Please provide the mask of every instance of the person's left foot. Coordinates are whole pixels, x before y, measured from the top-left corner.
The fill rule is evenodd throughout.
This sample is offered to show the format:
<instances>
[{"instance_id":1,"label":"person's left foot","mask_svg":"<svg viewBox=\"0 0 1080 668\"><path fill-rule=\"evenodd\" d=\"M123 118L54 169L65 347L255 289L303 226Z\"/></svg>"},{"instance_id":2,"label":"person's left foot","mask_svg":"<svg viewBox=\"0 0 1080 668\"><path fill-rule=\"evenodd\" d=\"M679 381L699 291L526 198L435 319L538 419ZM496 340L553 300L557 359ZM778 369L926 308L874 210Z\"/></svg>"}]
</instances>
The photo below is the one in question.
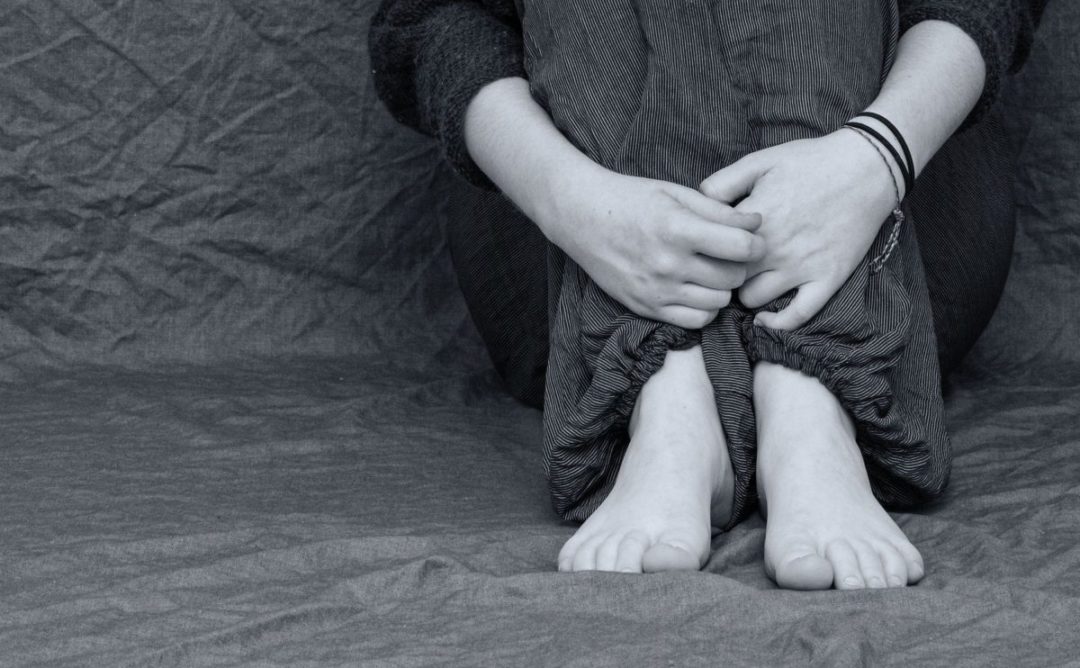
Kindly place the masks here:
<instances>
[{"instance_id":1,"label":"person's left foot","mask_svg":"<svg viewBox=\"0 0 1080 668\"><path fill-rule=\"evenodd\" d=\"M918 551L873 496L862 456L856 443L853 423L837 399L818 380L781 366L760 362L755 369L755 406L758 424L758 487L763 511L767 511L765 550L765 571L780 587L792 589L845 589L898 587L917 582L924 576L923 561Z\"/></svg>"}]
</instances>

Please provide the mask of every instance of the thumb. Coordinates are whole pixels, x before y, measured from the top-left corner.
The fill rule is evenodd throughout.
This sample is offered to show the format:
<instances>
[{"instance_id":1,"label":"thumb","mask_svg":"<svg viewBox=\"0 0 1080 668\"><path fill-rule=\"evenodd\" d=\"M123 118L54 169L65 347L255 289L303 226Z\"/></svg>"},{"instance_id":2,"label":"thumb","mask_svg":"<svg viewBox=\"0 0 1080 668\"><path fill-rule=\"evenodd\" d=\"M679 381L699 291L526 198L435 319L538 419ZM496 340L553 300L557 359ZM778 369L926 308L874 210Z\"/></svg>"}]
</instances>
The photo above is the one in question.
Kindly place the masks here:
<instances>
[{"instance_id":1,"label":"thumb","mask_svg":"<svg viewBox=\"0 0 1080 668\"><path fill-rule=\"evenodd\" d=\"M831 297L833 293L824 282L810 282L799 286L798 291L786 307L777 312L761 312L756 315L754 321L756 325L777 330L791 330L803 326L823 308Z\"/></svg>"},{"instance_id":2,"label":"thumb","mask_svg":"<svg viewBox=\"0 0 1080 668\"><path fill-rule=\"evenodd\" d=\"M756 159L752 156L747 156L716 172L704 180L700 186L700 191L707 196L724 203L733 204L743 197L751 192L755 184L768 170L765 161Z\"/></svg>"}]
</instances>

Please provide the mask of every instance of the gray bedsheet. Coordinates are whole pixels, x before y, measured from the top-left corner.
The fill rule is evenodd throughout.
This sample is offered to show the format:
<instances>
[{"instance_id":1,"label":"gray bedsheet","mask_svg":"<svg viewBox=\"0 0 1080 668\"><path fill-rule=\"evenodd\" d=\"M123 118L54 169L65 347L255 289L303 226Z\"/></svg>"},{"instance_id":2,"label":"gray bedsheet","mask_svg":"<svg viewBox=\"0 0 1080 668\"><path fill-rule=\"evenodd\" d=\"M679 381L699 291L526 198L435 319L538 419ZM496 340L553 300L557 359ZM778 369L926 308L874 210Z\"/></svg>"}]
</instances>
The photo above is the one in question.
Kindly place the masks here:
<instances>
[{"instance_id":1,"label":"gray bedsheet","mask_svg":"<svg viewBox=\"0 0 1080 668\"><path fill-rule=\"evenodd\" d=\"M1080 5L1051 4L1028 68L1010 86L1004 105L1020 154L1021 229L1008 293L988 333L950 388L947 406L957 454L952 486L944 502L898 519L928 559L928 578L907 590L801 593L777 591L761 572L763 522L757 517L718 539L705 572L640 576L554 573L554 555L573 529L550 512L539 460L540 415L503 395L455 287L445 251L443 202L459 183L440 166L431 143L392 123L372 95L364 37L374 2L5 0L0 15L0 665L282 665L463 666L1080 665L1080 90Z\"/></svg>"}]
</instances>

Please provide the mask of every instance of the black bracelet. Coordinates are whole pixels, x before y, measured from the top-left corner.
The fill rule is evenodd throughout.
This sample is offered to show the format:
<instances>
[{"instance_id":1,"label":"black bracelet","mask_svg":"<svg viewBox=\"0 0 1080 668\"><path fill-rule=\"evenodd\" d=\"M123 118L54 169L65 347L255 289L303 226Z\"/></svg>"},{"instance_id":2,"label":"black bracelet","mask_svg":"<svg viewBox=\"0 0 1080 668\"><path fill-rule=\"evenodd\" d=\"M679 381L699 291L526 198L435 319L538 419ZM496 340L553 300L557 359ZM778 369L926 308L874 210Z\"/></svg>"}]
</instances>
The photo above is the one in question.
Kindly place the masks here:
<instances>
[{"instance_id":1,"label":"black bracelet","mask_svg":"<svg viewBox=\"0 0 1080 668\"><path fill-rule=\"evenodd\" d=\"M911 190L913 186L913 174L908 171L906 163L901 158L899 153L891 142L887 141L883 135L872 128L862 123L853 120L845 123L843 127L858 130L863 132L875 139L888 151L895 161L897 166L903 177L905 188L905 197Z\"/></svg>"},{"instance_id":2,"label":"black bracelet","mask_svg":"<svg viewBox=\"0 0 1080 668\"><path fill-rule=\"evenodd\" d=\"M915 175L915 170L912 155L906 142L903 136L898 129L893 123L883 116L874 112L865 111L855 117L865 116L880 122L893 133L903 152L906 162L908 173L910 173L913 180ZM910 192L910 187L907 191Z\"/></svg>"},{"instance_id":3,"label":"black bracelet","mask_svg":"<svg viewBox=\"0 0 1080 668\"><path fill-rule=\"evenodd\" d=\"M868 135L850 124L845 124L844 128L848 129L858 134L871 145L878 154L889 173L896 197L896 205L892 212L893 226L882 250L870 263L870 269L872 273L878 273L899 243L900 228L905 219L902 209L899 187L894 173L887 157L875 141ZM897 167L903 172L903 166L898 162Z\"/></svg>"}]
</instances>

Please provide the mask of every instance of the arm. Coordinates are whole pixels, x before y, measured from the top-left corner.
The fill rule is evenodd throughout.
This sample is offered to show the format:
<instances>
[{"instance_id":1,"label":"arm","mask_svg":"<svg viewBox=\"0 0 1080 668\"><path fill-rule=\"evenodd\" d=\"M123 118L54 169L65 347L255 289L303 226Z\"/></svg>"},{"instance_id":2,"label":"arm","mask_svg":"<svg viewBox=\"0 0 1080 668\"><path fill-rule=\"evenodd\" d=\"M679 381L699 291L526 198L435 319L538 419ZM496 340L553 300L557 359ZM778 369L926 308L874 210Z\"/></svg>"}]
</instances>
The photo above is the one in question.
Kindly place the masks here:
<instances>
[{"instance_id":1,"label":"arm","mask_svg":"<svg viewBox=\"0 0 1080 668\"><path fill-rule=\"evenodd\" d=\"M855 270L870 247L881 225L895 204L893 178L902 185L898 169L883 160L865 140L849 130L839 130L821 138L792 142L757 152L714 174L701 185L703 192L723 202L735 202L747 194L737 209L761 213L765 221L760 231L768 246L767 258L751 269L752 276L739 290L740 299L747 307L758 308L796 288L795 298L779 313L760 312L757 323L776 329L791 329L801 326L817 313ZM936 20L920 22L902 35L893 67L869 109L891 119L906 137L918 172L975 108L985 87L987 69L977 43L956 25ZM789 207L789 202L801 202L798 208Z\"/></svg>"},{"instance_id":2,"label":"arm","mask_svg":"<svg viewBox=\"0 0 1080 668\"><path fill-rule=\"evenodd\" d=\"M603 168L575 148L554 125L549 115L534 99L524 78L511 78L493 82L479 92L468 107L464 127L465 142L478 167L540 228L544 235L576 261L605 292L639 315L694 329L702 327L730 300L730 291L741 284L746 274L745 263L762 257L765 244L751 232L761 224L759 215L738 213L692 189L665 182L622 175Z\"/></svg>"},{"instance_id":3,"label":"arm","mask_svg":"<svg viewBox=\"0 0 1080 668\"><path fill-rule=\"evenodd\" d=\"M487 84L505 77L524 77L520 23L513 0L383 0L372 21L369 42L376 90L397 120L437 138L450 165L461 175L478 186L492 187L488 180L471 159L463 135L465 110L477 92ZM979 98L965 124L973 123L994 101L1004 72L1018 69L1026 57L1034 31L1047 0L900 0L900 28L906 32L923 21L936 20L950 23L963 30L978 47L985 64L985 83Z\"/></svg>"},{"instance_id":4,"label":"arm","mask_svg":"<svg viewBox=\"0 0 1080 668\"><path fill-rule=\"evenodd\" d=\"M376 89L397 120L438 138L452 166L474 184L491 187L491 180L537 224L545 235L571 256L610 295L638 314L695 329L714 317L746 275L745 261L761 257L764 244L751 233L761 222L757 215L739 214L693 190L661 182L621 176L599 167L574 148L553 125L548 115L531 97L521 64L523 47L513 0L384 0L372 23L370 42Z\"/></svg>"},{"instance_id":5,"label":"arm","mask_svg":"<svg viewBox=\"0 0 1080 668\"><path fill-rule=\"evenodd\" d=\"M964 32L977 46L985 65L985 82L977 102L964 122L965 127L977 121L995 102L1005 73L1018 71L1025 61L1031 46L1034 31L1046 6L1046 0L899 0L900 28L903 34L924 21L940 21L950 23Z\"/></svg>"},{"instance_id":6,"label":"arm","mask_svg":"<svg viewBox=\"0 0 1080 668\"><path fill-rule=\"evenodd\" d=\"M970 114L980 99L986 79L986 67L977 45L968 35L955 25L937 20L922 22L908 30L900 40L895 62L877 97L867 109L889 118L905 137L911 150L917 174ZM861 119L887 133L887 129L874 120Z\"/></svg>"}]
</instances>

